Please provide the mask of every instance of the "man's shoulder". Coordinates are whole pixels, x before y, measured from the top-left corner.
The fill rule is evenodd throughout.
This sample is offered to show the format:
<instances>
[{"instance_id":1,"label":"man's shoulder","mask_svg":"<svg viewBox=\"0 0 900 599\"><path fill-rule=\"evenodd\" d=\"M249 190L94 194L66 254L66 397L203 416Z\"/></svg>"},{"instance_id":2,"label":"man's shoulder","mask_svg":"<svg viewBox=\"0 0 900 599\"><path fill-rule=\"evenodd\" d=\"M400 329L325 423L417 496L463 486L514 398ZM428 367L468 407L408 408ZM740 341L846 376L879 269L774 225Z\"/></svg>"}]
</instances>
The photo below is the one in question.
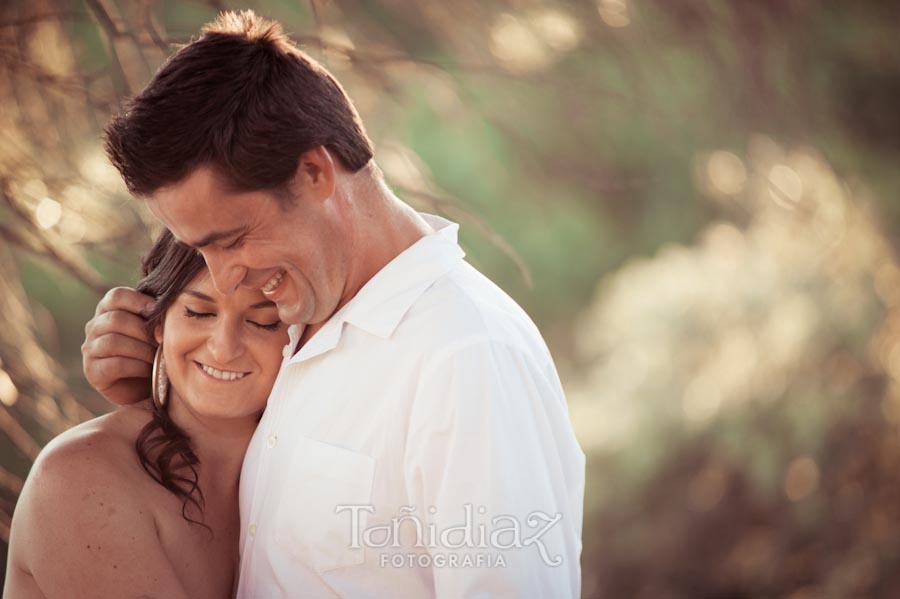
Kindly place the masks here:
<instances>
[{"instance_id":1,"label":"man's shoulder","mask_svg":"<svg viewBox=\"0 0 900 599\"><path fill-rule=\"evenodd\" d=\"M495 283L466 262L462 263L432 284L412 307L405 318L403 334L415 337L436 347L446 348L450 345L472 343L491 342L531 351L545 351L545 345L537 327L521 307Z\"/></svg>"}]
</instances>

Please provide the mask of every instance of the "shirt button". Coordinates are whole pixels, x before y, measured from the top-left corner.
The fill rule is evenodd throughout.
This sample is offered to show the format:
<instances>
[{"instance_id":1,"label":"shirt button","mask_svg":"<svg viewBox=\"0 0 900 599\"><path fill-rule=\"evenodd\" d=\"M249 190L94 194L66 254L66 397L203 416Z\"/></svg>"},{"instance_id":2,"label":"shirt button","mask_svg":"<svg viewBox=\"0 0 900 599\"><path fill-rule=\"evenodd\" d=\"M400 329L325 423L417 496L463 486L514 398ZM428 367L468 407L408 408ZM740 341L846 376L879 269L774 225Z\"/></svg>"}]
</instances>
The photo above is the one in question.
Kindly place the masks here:
<instances>
[{"instance_id":1,"label":"shirt button","mask_svg":"<svg viewBox=\"0 0 900 599\"><path fill-rule=\"evenodd\" d=\"M249 535L251 536L255 536L257 527L256 524L251 524L249 527Z\"/></svg>"},{"instance_id":2,"label":"shirt button","mask_svg":"<svg viewBox=\"0 0 900 599\"><path fill-rule=\"evenodd\" d=\"M283 351L282 353L284 358L286 358L290 357L291 349L290 344L284 346Z\"/></svg>"},{"instance_id":3,"label":"shirt button","mask_svg":"<svg viewBox=\"0 0 900 599\"><path fill-rule=\"evenodd\" d=\"M273 448L276 446L278 439L276 435L270 435L267 440L267 444L268 448Z\"/></svg>"}]
</instances>

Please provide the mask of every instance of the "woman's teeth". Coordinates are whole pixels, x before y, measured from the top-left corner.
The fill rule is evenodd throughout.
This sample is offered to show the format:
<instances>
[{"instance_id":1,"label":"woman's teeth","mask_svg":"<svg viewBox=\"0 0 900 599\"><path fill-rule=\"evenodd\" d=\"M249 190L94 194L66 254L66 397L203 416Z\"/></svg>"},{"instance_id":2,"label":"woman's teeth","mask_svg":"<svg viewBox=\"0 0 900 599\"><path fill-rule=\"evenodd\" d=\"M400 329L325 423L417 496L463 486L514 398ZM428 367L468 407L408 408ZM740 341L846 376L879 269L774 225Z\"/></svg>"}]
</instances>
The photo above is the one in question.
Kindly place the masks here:
<instances>
[{"instance_id":1,"label":"woman's teeth","mask_svg":"<svg viewBox=\"0 0 900 599\"><path fill-rule=\"evenodd\" d=\"M220 380L229 381L237 380L243 378L247 373L226 371L222 371L203 364L200 364L201 369L212 377Z\"/></svg>"},{"instance_id":2,"label":"woman's teeth","mask_svg":"<svg viewBox=\"0 0 900 599\"><path fill-rule=\"evenodd\" d=\"M261 289L263 293L270 293L276 289L282 281L284 275L284 271L280 271L270 279Z\"/></svg>"}]
</instances>

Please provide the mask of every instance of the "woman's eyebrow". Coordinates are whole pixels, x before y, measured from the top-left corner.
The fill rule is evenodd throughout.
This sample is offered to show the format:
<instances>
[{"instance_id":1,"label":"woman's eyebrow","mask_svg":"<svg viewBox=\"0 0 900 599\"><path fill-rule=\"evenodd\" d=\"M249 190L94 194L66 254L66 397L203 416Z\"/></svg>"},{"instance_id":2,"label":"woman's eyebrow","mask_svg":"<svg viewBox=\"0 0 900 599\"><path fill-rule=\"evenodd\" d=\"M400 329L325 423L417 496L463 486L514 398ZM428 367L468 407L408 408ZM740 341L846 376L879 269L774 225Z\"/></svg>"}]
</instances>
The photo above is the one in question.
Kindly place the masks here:
<instances>
[{"instance_id":1,"label":"woman's eyebrow","mask_svg":"<svg viewBox=\"0 0 900 599\"><path fill-rule=\"evenodd\" d=\"M205 301L214 302L213 298L198 291L190 289L185 289L182 293L193 296L197 298Z\"/></svg>"},{"instance_id":2,"label":"woman's eyebrow","mask_svg":"<svg viewBox=\"0 0 900 599\"><path fill-rule=\"evenodd\" d=\"M191 289L185 289L182 293L192 296L205 301L214 302L215 300L211 297L198 291ZM273 301L269 300L263 300L263 301L255 303L250 306L251 309L256 309L277 307Z\"/></svg>"},{"instance_id":3,"label":"woman's eyebrow","mask_svg":"<svg viewBox=\"0 0 900 599\"><path fill-rule=\"evenodd\" d=\"M258 302L250 306L251 309L266 308L272 307L276 307L276 305L273 301L267 300L263 300L265 301Z\"/></svg>"}]
</instances>

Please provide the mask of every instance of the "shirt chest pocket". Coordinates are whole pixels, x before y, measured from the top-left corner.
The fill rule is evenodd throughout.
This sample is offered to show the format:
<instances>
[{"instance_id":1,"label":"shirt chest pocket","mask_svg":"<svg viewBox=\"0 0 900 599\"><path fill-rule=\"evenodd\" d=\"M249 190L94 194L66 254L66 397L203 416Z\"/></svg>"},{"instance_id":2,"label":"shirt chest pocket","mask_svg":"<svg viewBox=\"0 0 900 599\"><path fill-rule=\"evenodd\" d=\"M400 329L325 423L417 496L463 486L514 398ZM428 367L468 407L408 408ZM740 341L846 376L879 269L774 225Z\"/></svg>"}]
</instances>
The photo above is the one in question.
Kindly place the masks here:
<instances>
[{"instance_id":1,"label":"shirt chest pocket","mask_svg":"<svg viewBox=\"0 0 900 599\"><path fill-rule=\"evenodd\" d=\"M354 543L354 534L365 529L366 519L371 500L376 460L370 456L301 436L292 458L275 519L277 525L274 542L291 556L318 572L361 564L365 561L364 548ZM340 506L363 506L358 508Z\"/></svg>"}]
</instances>

